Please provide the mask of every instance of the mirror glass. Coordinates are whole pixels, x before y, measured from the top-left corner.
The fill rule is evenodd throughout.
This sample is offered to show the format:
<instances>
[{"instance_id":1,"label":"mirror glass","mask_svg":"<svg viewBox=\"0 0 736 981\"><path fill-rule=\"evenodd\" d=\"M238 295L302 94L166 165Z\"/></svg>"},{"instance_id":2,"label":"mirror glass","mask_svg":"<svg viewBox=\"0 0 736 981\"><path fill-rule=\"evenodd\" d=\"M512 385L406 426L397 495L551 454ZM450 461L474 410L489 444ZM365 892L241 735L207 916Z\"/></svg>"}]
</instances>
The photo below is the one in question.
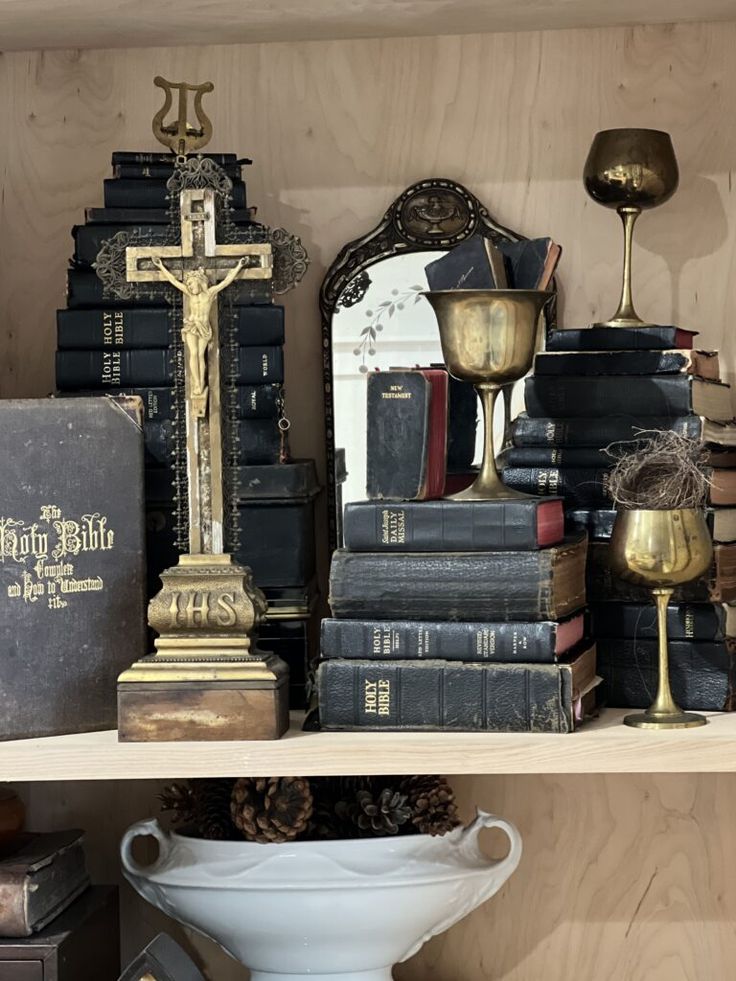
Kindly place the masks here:
<instances>
[{"instance_id":1,"label":"mirror glass","mask_svg":"<svg viewBox=\"0 0 736 981\"><path fill-rule=\"evenodd\" d=\"M366 499L366 379L369 372L399 367L426 366L443 361L436 319L433 310L421 293L428 288L424 269L428 263L442 255L443 250L413 252L387 257L359 273L348 282L338 297L332 317L332 348L335 446L337 451L344 450L346 477L342 486L342 504ZM499 397L494 425L496 445L500 447L504 432L504 403ZM516 386L512 407L513 416L523 407L522 386ZM482 451L482 428L479 424L476 435L476 465L480 462Z\"/></svg>"}]
</instances>

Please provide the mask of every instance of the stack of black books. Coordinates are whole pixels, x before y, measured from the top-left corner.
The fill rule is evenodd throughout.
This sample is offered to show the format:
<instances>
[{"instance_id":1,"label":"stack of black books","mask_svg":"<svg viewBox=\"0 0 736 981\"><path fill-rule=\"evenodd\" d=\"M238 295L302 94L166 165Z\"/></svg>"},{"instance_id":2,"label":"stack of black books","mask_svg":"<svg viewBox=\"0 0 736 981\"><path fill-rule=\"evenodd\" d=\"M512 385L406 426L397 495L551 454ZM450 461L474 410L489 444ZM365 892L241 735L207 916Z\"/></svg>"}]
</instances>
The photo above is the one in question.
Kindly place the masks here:
<instances>
[{"instance_id":1,"label":"stack of black books","mask_svg":"<svg viewBox=\"0 0 736 981\"><path fill-rule=\"evenodd\" d=\"M333 555L330 580L331 619L323 620L318 685L320 721L323 728L569 732L582 722L594 703L597 680L595 646L584 639L586 535L580 533L565 539L562 501L543 499L463 502L437 499L444 487L444 464L438 461L446 447L446 401L444 405L444 437L436 431L442 414L434 402L448 391L439 374L425 369L381 372L368 378L368 501L346 504L344 516L344 547ZM382 394L409 394L413 397L382 398ZM401 490L412 500L395 500Z\"/></svg>"},{"instance_id":2,"label":"stack of black books","mask_svg":"<svg viewBox=\"0 0 736 981\"><path fill-rule=\"evenodd\" d=\"M174 524L172 400L173 366L171 341L175 330L181 329L163 290L142 300L109 298L94 267L102 246L120 232L134 232L140 243L164 243L171 219L167 182L174 172L174 156L164 153L115 152L112 158L114 176L104 181L104 208L87 208L85 224L73 228L75 247L68 274L67 308L57 311L56 385L60 394L138 394L144 402L145 423L147 534L149 596L160 589L159 574L177 561ZM236 559L252 568L255 580L269 599L269 626L260 634L272 649L288 659L294 682L294 701L303 702L310 617L317 601L314 535L314 501L319 489L312 460L288 462L278 421L283 411L284 352L285 328L283 307L274 303L270 280L250 280L237 283L229 290L239 343L239 466L236 483L239 489L240 548L234 551ZM254 222L254 210L247 207L243 162L234 154L203 154L218 164L232 181L230 220L244 230Z\"/></svg>"},{"instance_id":3,"label":"stack of black books","mask_svg":"<svg viewBox=\"0 0 736 981\"><path fill-rule=\"evenodd\" d=\"M656 613L648 592L613 576L606 558L615 515L606 480L621 441L633 441L642 431L671 430L700 440L708 451L712 468L708 521L714 540L714 562L705 576L676 590L667 622L671 641L671 678L674 697L683 708L706 710L732 709L732 649L736 642L736 618L729 604L736 602L736 433L729 386L721 383L717 353L693 349L694 332L672 327L623 329L595 327L581 330L559 330L549 334L546 352L536 356L534 375L526 379L526 411L513 422L513 447L506 454L505 482L515 488L537 494L563 495L569 530L585 530L589 533L588 582L592 634L598 646L598 670L604 681L603 695L610 706L644 708L652 702L658 682Z\"/></svg>"}]
</instances>

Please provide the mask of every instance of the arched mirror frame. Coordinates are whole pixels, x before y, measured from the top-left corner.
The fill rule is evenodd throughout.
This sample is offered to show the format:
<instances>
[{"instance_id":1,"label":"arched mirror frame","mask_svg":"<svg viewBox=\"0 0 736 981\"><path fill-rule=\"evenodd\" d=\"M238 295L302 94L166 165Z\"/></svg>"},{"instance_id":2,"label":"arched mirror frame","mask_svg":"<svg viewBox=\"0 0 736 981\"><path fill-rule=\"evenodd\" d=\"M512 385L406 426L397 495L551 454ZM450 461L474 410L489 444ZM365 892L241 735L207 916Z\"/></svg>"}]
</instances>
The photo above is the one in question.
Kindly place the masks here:
<instances>
[{"instance_id":1,"label":"arched mirror frame","mask_svg":"<svg viewBox=\"0 0 736 981\"><path fill-rule=\"evenodd\" d=\"M335 309L346 286L364 270L387 258L410 252L449 250L474 234L480 233L494 242L522 240L526 237L498 223L480 201L462 185L445 177L420 180L408 187L390 206L377 226L365 235L346 244L326 273L320 292L320 307L322 323L323 370L327 471L328 534L330 551L337 547L339 526L336 505L337 500L334 410L332 324ZM550 328L555 322L555 301L546 310L546 328ZM359 285L355 300L359 299Z\"/></svg>"}]
</instances>

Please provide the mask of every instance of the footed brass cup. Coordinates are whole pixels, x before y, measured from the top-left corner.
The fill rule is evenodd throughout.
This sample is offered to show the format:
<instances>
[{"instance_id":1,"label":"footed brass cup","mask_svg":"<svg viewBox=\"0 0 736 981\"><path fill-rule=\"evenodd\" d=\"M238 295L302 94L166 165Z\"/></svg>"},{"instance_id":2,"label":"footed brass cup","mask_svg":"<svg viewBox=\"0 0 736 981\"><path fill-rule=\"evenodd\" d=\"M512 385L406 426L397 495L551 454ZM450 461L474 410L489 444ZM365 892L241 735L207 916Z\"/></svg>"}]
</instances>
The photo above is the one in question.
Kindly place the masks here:
<instances>
[{"instance_id":1,"label":"footed brass cup","mask_svg":"<svg viewBox=\"0 0 736 981\"><path fill-rule=\"evenodd\" d=\"M450 373L454 378L474 384L481 400L484 414L484 448L482 465L478 476L470 487L454 495L449 499L465 501L525 498L531 496L507 487L502 482L497 470L494 451L493 418L496 398L503 385L520 379L530 370L537 345L538 327L542 310L553 294L544 291L528 290L459 290L424 292L436 314L444 360Z\"/></svg>"},{"instance_id":2,"label":"footed brass cup","mask_svg":"<svg viewBox=\"0 0 736 981\"><path fill-rule=\"evenodd\" d=\"M627 327L651 327L637 315L633 304L631 280L632 248L634 223L643 210L659 206L667 201L677 189L679 176L675 154L669 134L658 130L627 128L601 131L595 135L584 168L584 182L587 193L598 203L616 209L623 223L624 235L624 253L621 297L617 311L610 320L594 326Z\"/></svg>"},{"instance_id":3,"label":"footed brass cup","mask_svg":"<svg viewBox=\"0 0 736 981\"><path fill-rule=\"evenodd\" d=\"M708 720L701 715L682 711L673 699L669 676L667 624L667 607L675 587L701 576L710 566L713 553L712 541L702 511L693 509L635 510L618 511L610 544L610 561L613 571L626 580L651 589L657 607L659 654L659 676L657 696L647 712L626 716L623 723L635 727L661 729L686 728L704 725Z\"/></svg>"}]
</instances>

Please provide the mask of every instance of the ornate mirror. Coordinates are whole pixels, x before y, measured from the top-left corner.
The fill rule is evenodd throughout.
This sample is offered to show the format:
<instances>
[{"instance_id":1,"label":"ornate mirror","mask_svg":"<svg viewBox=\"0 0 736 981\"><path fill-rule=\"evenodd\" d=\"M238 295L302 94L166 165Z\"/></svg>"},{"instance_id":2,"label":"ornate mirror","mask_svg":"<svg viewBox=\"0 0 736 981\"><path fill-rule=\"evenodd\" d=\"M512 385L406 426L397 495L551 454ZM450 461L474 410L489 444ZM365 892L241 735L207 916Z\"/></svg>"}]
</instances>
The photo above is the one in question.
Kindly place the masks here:
<instances>
[{"instance_id":1,"label":"ornate mirror","mask_svg":"<svg viewBox=\"0 0 736 981\"><path fill-rule=\"evenodd\" d=\"M319 296L322 316L330 539L331 548L340 544L342 506L347 502L365 499L366 467L366 375L372 370L442 363L442 357L435 315L421 292L428 288L424 268L429 262L477 232L495 241L518 241L524 237L496 223L481 202L461 185L447 179L427 179L411 185L391 205L376 229L346 245L328 271ZM503 417L496 421L503 432ZM478 459L481 451L478 433Z\"/></svg>"}]
</instances>

